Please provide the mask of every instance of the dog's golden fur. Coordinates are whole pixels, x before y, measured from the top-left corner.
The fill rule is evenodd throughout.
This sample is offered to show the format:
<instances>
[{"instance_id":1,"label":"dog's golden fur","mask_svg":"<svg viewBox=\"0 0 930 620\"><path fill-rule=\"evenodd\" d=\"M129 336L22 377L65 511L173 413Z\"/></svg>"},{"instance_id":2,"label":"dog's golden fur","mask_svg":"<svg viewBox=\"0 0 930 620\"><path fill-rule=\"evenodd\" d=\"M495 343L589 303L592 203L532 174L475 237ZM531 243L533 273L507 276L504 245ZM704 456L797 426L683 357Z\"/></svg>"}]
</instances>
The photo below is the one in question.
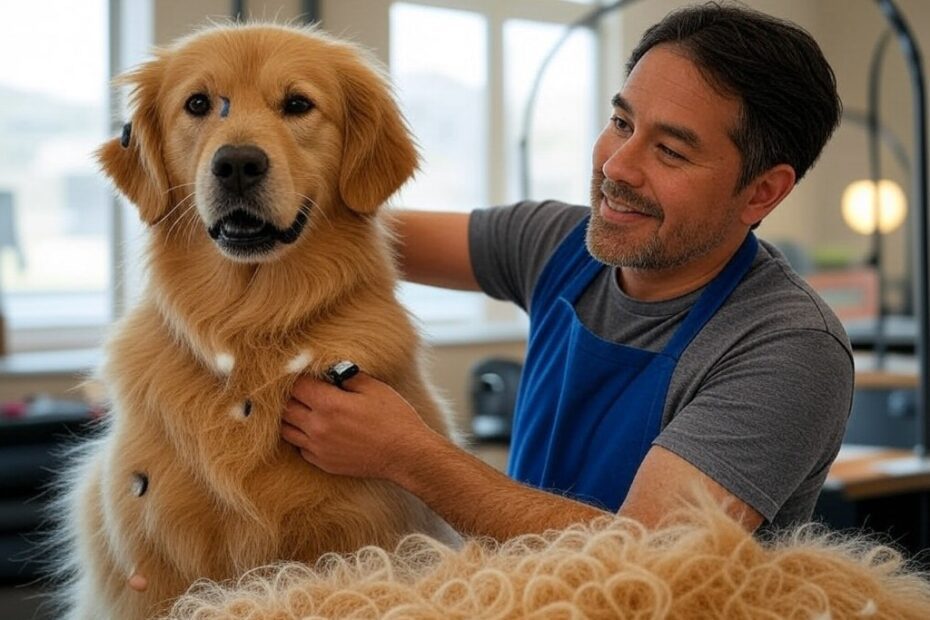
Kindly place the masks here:
<instances>
[{"instance_id":1,"label":"dog's golden fur","mask_svg":"<svg viewBox=\"0 0 930 620\"><path fill-rule=\"evenodd\" d=\"M415 172L417 154L385 81L357 48L312 30L269 25L215 27L177 43L122 79L132 87L132 124L128 147L115 138L98 151L102 167L150 226L149 285L140 303L119 322L109 339L101 376L113 404L102 437L84 449L68 480L72 586L69 591L71 617L91 620L143 618L162 611L197 578L228 579L278 559L312 562L326 551L348 552L369 544L393 546L405 534L419 531L440 535L446 526L412 496L385 482L331 476L309 465L280 436L281 413L298 372L321 376L336 361L348 359L396 388L434 429L450 435L447 416L424 378L420 342L408 316L395 297L396 275L389 238L377 209ZM210 167L215 151L225 144L258 146L270 160L261 208L269 222L285 230L304 209L310 218L297 240L258 257L225 256L207 233L216 199ZM184 109L192 93L205 93L215 106L210 114L194 117ZM306 114L282 114L282 100L297 91L314 105ZM133 571L148 578L148 590L136 593L125 585ZM217 113L222 97L229 101L228 114ZM149 482L141 497L142 474Z\"/></svg>"},{"instance_id":2,"label":"dog's golden fur","mask_svg":"<svg viewBox=\"0 0 930 620\"><path fill-rule=\"evenodd\" d=\"M294 564L257 570L235 584L200 583L177 602L169 617L173 620L258 620L310 618L505 619L533 618L748 619L868 618L898 620L930 618L930 580L905 564L899 552L864 539L826 533L822 528L805 526L760 543L709 498L699 499L652 533L630 519L612 517L539 536L522 536L502 544L473 540L457 551L422 536L409 537L392 553L372 547L346 557L326 556L315 568Z\"/></svg>"}]
</instances>

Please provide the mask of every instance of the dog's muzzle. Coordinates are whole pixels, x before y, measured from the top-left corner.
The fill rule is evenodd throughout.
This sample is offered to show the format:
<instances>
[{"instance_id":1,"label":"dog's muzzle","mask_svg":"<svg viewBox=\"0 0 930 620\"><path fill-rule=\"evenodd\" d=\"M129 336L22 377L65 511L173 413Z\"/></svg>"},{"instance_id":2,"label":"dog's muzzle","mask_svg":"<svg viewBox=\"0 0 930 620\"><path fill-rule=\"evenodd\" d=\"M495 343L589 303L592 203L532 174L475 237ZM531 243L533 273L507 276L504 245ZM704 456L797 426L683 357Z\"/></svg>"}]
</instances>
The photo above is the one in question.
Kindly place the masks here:
<instances>
[{"instance_id":1,"label":"dog's muzzle","mask_svg":"<svg viewBox=\"0 0 930 620\"><path fill-rule=\"evenodd\" d=\"M225 145L217 149L212 159L210 169L215 184L213 209L220 217L208 227L209 235L226 254L245 259L270 252L278 244L291 244L297 240L308 220L309 204L302 205L291 225L286 228L280 228L262 217L262 205L266 191L264 187L270 166L270 161L264 150L255 145Z\"/></svg>"},{"instance_id":2,"label":"dog's muzzle","mask_svg":"<svg viewBox=\"0 0 930 620\"><path fill-rule=\"evenodd\" d=\"M302 206L291 226L285 229L278 228L273 224L241 209L234 210L219 219L208 230L210 237L223 249L231 254L243 256L261 254L271 251L278 243L291 244L297 240L308 220L308 209Z\"/></svg>"}]
</instances>

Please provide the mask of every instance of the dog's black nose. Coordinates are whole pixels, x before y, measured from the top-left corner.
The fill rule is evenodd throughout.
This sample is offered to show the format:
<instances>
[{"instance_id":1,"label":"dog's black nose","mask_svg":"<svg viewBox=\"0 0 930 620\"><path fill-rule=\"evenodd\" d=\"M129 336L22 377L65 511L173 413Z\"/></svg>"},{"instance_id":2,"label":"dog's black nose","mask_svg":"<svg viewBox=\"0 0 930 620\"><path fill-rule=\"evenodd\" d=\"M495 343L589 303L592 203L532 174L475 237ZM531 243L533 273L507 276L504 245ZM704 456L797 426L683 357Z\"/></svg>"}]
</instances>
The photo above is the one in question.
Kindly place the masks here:
<instances>
[{"instance_id":1,"label":"dog's black nose","mask_svg":"<svg viewBox=\"0 0 930 620\"><path fill-rule=\"evenodd\" d=\"M241 195L264 178L269 166L268 158L263 150L253 145L235 146L226 145L218 149L213 157L211 169L223 188L233 193Z\"/></svg>"}]
</instances>

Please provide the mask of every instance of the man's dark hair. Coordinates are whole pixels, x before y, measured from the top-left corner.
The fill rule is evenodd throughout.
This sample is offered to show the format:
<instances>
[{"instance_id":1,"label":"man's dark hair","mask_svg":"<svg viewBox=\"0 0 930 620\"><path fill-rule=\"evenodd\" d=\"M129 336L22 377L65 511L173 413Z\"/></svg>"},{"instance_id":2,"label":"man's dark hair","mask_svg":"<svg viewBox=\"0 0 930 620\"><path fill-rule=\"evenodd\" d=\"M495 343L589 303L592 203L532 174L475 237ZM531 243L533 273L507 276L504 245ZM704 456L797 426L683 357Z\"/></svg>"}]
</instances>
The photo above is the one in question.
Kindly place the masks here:
<instances>
[{"instance_id":1,"label":"man's dark hair","mask_svg":"<svg viewBox=\"0 0 930 620\"><path fill-rule=\"evenodd\" d=\"M731 137L742 156L742 169L736 190L740 191L762 172L780 163L787 163L793 167L798 181L813 164L838 124L842 108L837 92L834 73L811 35L796 25L744 7L723 5L714 2L676 10L646 31L627 62L627 75L651 47L661 44L672 44L696 65L708 81L724 95L737 97L741 102L741 116L737 127L731 130Z\"/></svg>"}]
</instances>

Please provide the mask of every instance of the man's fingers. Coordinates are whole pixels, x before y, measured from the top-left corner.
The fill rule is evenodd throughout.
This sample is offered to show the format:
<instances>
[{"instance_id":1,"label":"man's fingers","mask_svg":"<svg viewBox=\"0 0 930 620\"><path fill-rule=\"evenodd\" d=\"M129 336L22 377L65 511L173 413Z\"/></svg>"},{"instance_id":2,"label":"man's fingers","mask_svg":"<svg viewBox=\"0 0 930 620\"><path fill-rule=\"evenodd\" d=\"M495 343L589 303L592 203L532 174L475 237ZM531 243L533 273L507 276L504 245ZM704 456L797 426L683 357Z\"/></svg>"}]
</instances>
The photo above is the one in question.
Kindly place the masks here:
<instances>
[{"instance_id":1,"label":"man's fingers","mask_svg":"<svg viewBox=\"0 0 930 620\"><path fill-rule=\"evenodd\" d=\"M342 389L349 392L356 393L364 392L375 386L377 382L374 378L360 370L359 372L350 378L342 382Z\"/></svg>"},{"instance_id":2,"label":"man's fingers","mask_svg":"<svg viewBox=\"0 0 930 620\"><path fill-rule=\"evenodd\" d=\"M341 399L345 397L345 393L361 393L376 388L379 382L365 372L359 371L357 373L341 380L339 386L329 381L312 377L300 377L295 383L291 391L292 399L304 406L310 408L330 408Z\"/></svg>"},{"instance_id":3,"label":"man's fingers","mask_svg":"<svg viewBox=\"0 0 930 620\"><path fill-rule=\"evenodd\" d=\"M309 376L301 376L296 381L291 391L292 399L307 407L311 407L313 403L317 401L321 393L329 389L334 388L331 384L318 378Z\"/></svg>"},{"instance_id":4,"label":"man's fingers","mask_svg":"<svg viewBox=\"0 0 930 620\"><path fill-rule=\"evenodd\" d=\"M290 399L286 404L282 416L282 421L287 424L291 425L304 432L308 432L311 420L312 411L303 404L295 399Z\"/></svg>"},{"instance_id":5,"label":"man's fingers","mask_svg":"<svg viewBox=\"0 0 930 620\"><path fill-rule=\"evenodd\" d=\"M302 450L308 448L310 439L306 432L299 428L285 421L282 425L281 435L289 443L302 449Z\"/></svg>"},{"instance_id":6,"label":"man's fingers","mask_svg":"<svg viewBox=\"0 0 930 620\"><path fill-rule=\"evenodd\" d=\"M300 418L310 413L312 410L306 403L294 398L289 398L285 405L285 415L295 418Z\"/></svg>"}]
</instances>

